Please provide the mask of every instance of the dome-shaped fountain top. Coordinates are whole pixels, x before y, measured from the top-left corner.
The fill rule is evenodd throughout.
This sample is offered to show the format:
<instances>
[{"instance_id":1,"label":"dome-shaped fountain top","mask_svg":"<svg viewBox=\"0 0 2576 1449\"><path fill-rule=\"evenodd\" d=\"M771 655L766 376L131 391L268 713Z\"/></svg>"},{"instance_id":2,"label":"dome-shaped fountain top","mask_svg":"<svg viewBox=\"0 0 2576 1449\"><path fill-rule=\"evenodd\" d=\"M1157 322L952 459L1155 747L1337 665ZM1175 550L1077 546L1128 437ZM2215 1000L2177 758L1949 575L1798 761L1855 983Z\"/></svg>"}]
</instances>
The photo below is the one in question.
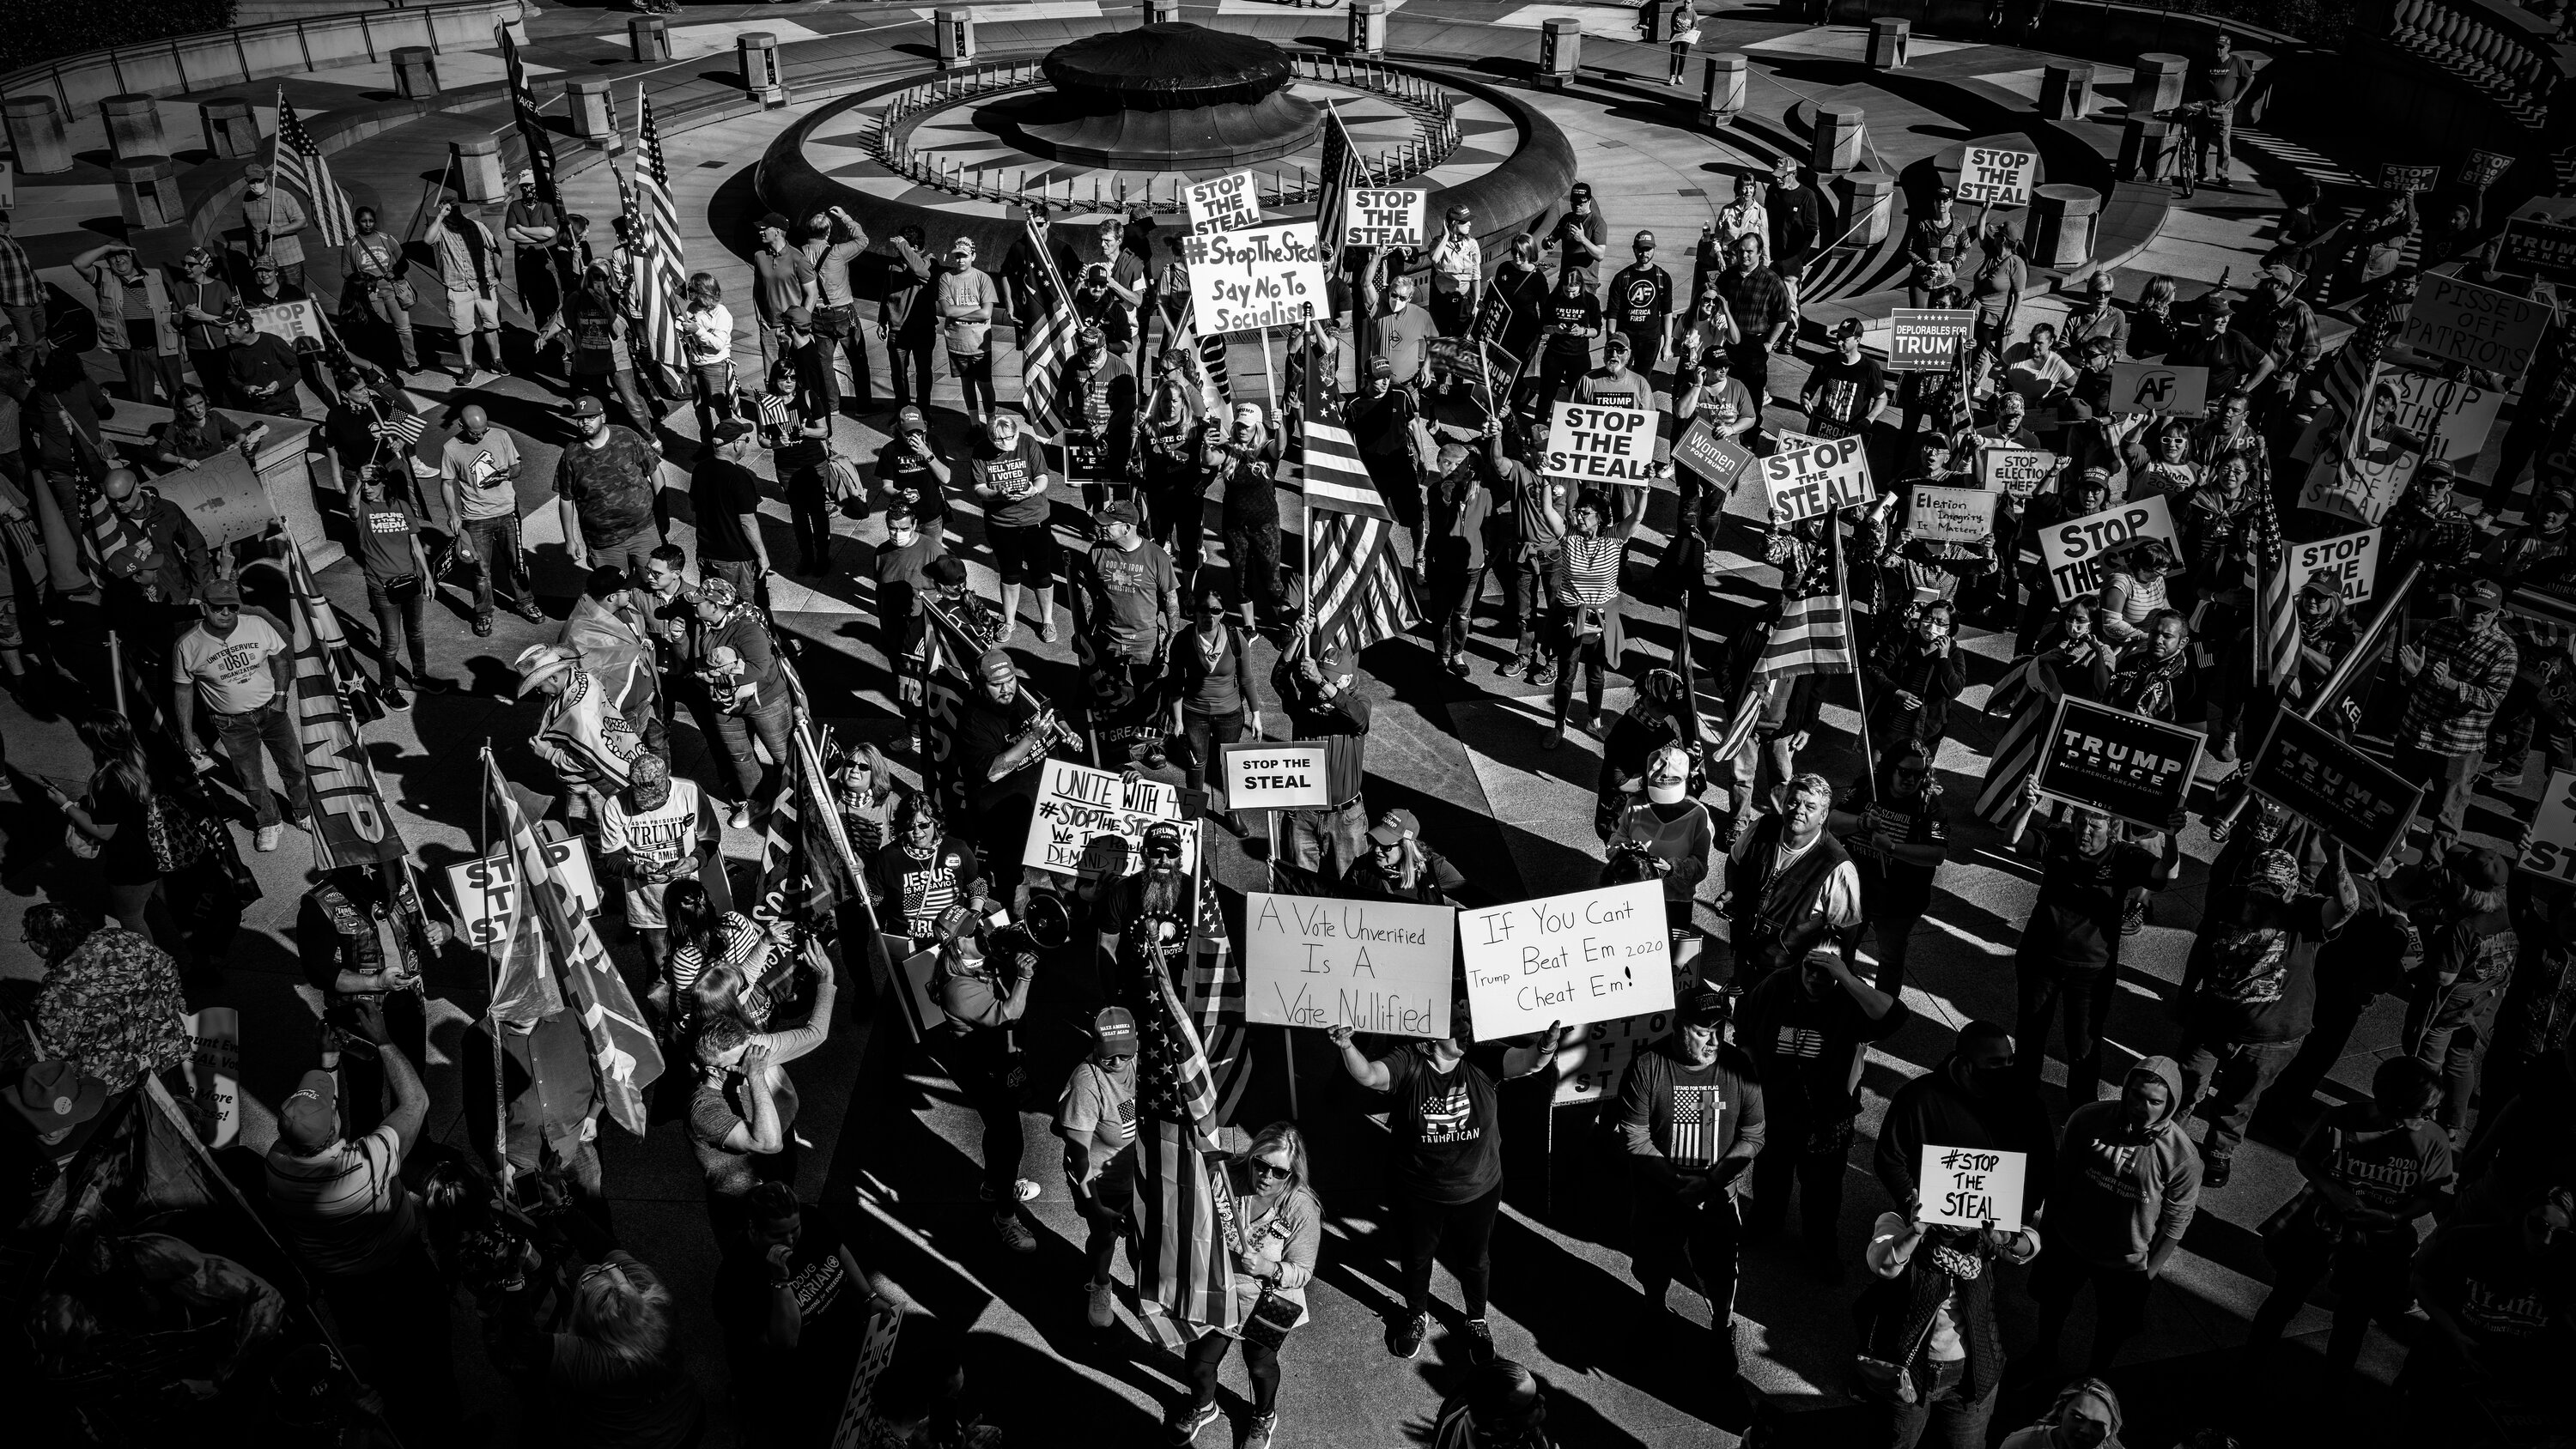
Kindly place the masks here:
<instances>
[{"instance_id":1,"label":"dome-shaped fountain top","mask_svg":"<svg viewBox=\"0 0 2576 1449\"><path fill-rule=\"evenodd\" d=\"M1292 75L1288 57L1278 46L1253 36L1211 30L1191 23L1153 23L1135 29L1101 32L1062 45L1047 55L1041 68L1060 93L1076 99L1096 100L1100 108L1156 111L1259 102L1284 87Z\"/></svg>"}]
</instances>

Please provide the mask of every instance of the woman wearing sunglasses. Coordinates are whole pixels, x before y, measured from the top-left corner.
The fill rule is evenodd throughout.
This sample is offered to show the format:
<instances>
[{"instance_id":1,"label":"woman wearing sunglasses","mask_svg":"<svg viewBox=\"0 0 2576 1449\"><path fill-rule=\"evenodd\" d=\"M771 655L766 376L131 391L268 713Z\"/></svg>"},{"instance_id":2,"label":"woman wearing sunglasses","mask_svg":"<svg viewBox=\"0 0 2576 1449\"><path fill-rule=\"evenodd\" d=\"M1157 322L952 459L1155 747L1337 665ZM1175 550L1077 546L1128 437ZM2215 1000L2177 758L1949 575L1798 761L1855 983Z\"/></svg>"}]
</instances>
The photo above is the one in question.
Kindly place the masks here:
<instances>
[{"instance_id":1,"label":"woman wearing sunglasses","mask_svg":"<svg viewBox=\"0 0 2576 1449\"><path fill-rule=\"evenodd\" d=\"M1239 1442L1241 1449L1270 1449L1277 1428L1278 1354L1287 1332L1307 1321L1304 1287L1314 1274L1320 1244L1322 1209L1308 1182L1308 1152L1299 1129L1284 1120L1263 1128L1240 1158L1231 1160L1233 1194L1217 1199L1219 1223L1232 1264L1239 1328L1210 1330L1187 1352L1194 1392L1190 1402L1175 1409L1167 1424L1173 1444L1187 1444L1221 1413L1215 1402L1219 1373L1230 1341L1240 1339L1255 1411Z\"/></svg>"}]
</instances>

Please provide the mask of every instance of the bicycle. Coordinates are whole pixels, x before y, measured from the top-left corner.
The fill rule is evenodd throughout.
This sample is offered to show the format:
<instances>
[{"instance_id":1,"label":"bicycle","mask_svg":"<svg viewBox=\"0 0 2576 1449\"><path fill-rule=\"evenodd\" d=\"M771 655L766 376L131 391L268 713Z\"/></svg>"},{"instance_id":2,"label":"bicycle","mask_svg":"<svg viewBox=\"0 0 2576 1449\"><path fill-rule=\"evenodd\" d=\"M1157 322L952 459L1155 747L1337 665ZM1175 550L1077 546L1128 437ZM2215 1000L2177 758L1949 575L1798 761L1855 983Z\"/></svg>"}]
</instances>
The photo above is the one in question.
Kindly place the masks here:
<instances>
[{"instance_id":1,"label":"bicycle","mask_svg":"<svg viewBox=\"0 0 2576 1449\"><path fill-rule=\"evenodd\" d=\"M2182 144L2172 163L2170 179L2177 183L2177 194L2185 200L2192 197L2203 178L2202 155L2205 150L2214 150L2221 145L2216 102L2195 100L2155 114L2156 118L2179 123ZM2222 155L2220 175L2224 176L2224 159Z\"/></svg>"}]
</instances>

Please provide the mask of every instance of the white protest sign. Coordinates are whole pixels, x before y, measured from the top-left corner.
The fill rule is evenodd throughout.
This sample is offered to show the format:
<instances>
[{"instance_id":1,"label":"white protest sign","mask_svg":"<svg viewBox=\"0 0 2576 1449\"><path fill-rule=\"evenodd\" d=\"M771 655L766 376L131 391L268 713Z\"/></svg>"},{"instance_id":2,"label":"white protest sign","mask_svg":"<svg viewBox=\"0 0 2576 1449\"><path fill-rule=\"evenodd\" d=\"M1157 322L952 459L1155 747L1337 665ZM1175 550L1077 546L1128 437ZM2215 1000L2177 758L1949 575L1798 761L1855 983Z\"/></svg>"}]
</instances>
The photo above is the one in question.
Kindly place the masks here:
<instances>
[{"instance_id":1,"label":"white protest sign","mask_svg":"<svg viewBox=\"0 0 2576 1449\"><path fill-rule=\"evenodd\" d=\"M2437 358L2518 379L2530 366L2555 309L2546 301L2479 286L2440 272L2423 272L2415 299L2406 314L2399 340L2408 347Z\"/></svg>"},{"instance_id":2,"label":"white protest sign","mask_svg":"<svg viewBox=\"0 0 2576 1449\"><path fill-rule=\"evenodd\" d=\"M1876 496L1862 439L1855 437L1815 441L1793 450L1784 444L1781 450L1761 461L1774 524L1784 524L1868 503Z\"/></svg>"},{"instance_id":3,"label":"white protest sign","mask_svg":"<svg viewBox=\"0 0 2576 1449\"><path fill-rule=\"evenodd\" d=\"M2110 548L2136 537L2161 538L2176 559L2182 552L2165 495L2158 494L2046 527L2040 534L2041 554L2059 602L2091 596L2100 588L2099 556Z\"/></svg>"},{"instance_id":4,"label":"white protest sign","mask_svg":"<svg viewBox=\"0 0 2576 1449\"><path fill-rule=\"evenodd\" d=\"M2312 577L2323 573L2335 579L2347 604L2365 602L2373 596L2382 530L2375 528L2324 540L2289 545L2292 590L2304 589Z\"/></svg>"},{"instance_id":5,"label":"white protest sign","mask_svg":"<svg viewBox=\"0 0 2576 1449\"><path fill-rule=\"evenodd\" d=\"M2554 771L2539 801L2537 811L2522 842L2517 864L2519 868L2557 881L2576 883L2576 772Z\"/></svg>"},{"instance_id":6,"label":"white protest sign","mask_svg":"<svg viewBox=\"0 0 2576 1449\"><path fill-rule=\"evenodd\" d=\"M0 159L0 209L14 208L15 204L14 162L7 159Z\"/></svg>"},{"instance_id":7,"label":"white protest sign","mask_svg":"<svg viewBox=\"0 0 2576 1449\"><path fill-rule=\"evenodd\" d=\"M1645 487L1652 480L1658 415L1654 409L1571 402L1554 403L1543 473L1588 482L1609 481Z\"/></svg>"},{"instance_id":8,"label":"white protest sign","mask_svg":"<svg viewBox=\"0 0 2576 1449\"><path fill-rule=\"evenodd\" d=\"M1911 538L1950 542L1975 543L1993 535L1995 511L2003 495L1989 490L1917 485L1910 490L1906 535Z\"/></svg>"},{"instance_id":9,"label":"white protest sign","mask_svg":"<svg viewBox=\"0 0 2576 1449\"><path fill-rule=\"evenodd\" d=\"M1302 324L1308 309L1326 306L1321 255L1310 223L1296 223L1190 235L1180 238L1201 335Z\"/></svg>"},{"instance_id":10,"label":"white protest sign","mask_svg":"<svg viewBox=\"0 0 2576 1449\"><path fill-rule=\"evenodd\" d=\"M1419 247L1427 244L1425 229L1428 191L1424 188L1352 188L1347 195L1343 245L1353 247L1396 246Z\"/></svg>"},{"instance_id":11,"label":"white protest sign","mask_svg":"<svg viewBox=\"0 0 2576 1449\"><path fill-rule=\"evenodd\" d=\"M892 1358L904 1315L902 1308L889 1300L879 1299L869 1303L869 1319L829 1449L859 1449L878 1442L884 1430L873 1409L873 1388Z\"/></svg>"},{"instance_id":12,"label":"white protest sign","mask_svg":"<svg viewBox=\"0 0 2576 1449\"><path fill-rule=\"evenodd\" d=\"M2007 206L2026 206L2030 203L2039 158L2032 152L1969 145L1963 155L1956 193L1957 200L1968 203L1990 203Z\"/></svg>"},{"instance_id":13,"label":"white protest sign","mask_svg":"<svg viewBox=\"0 0 2576 1449\"><path fill-rule=\"evenodd\" d=\"M1450 1035L1457 913L1452 907L1249 892L1246 897L1245 1013L1248 1022L1319 1028L1344 1025L1356 1031L1438 1039Z\"/></svg>"},{"instance_id":14,"label":"white protest sign","mask_svg":"<svg viewBox=\"0 0 2576 1449\"><path fill-rule=\"evenodd\" d=\"M2431 452L2437 458L2468 459L2483 449L2506 395L2502 388L2480 386L2466 379L2445 379L2411 369L2392 369L2382 373L2378 381L2395 387L2397 402L2395 427L2421 436L2431 433L2438 415L2439 433Z\"/></svg>"},{"instance_id":15,"label":"white protest sign","mask_svg":"<svg viewBox=\"0 0 2576 1449\"><path fill-rule=\"evenodd\" d=\"M200 1135L206 1146L218 1149L229 1146L238 1138L240 1125L239 1080L240 1037L238 1011L234 1008L210 1006L182 1018L194 1049L186 1070L194 1099L211 1125L211 1136L201 1126Z\"/></svg>"},{"instance_id":16,"label":"white protest sign","mask_svg":"<svg viewBox=\"0 0 2576 1449\"><path fill-rule=\"evenodd\" d=\"M247 307L255 330L277 336L292 343L309 339L320 345L325 339L318 308L311 300L303 300Z\"/></svg>"},{"instance_id":17,"label":"white protest sign","mask_svg":"<svg viewBox=\"0 0 2576 1449\"><path fill-rule=\"evenodd\" d=\"M447 874L464 944L489 952L508 939L521 898L516 862L506 847L486 857L448 868ZM584 913L596 914L603 899L584 843L580 838L548 839L539 839L554 869L561 874Z\"/></svg>"},{"instance_id":18,"label":"white protest sign","mask_svg":"<svg viewBox=\"0 0 2576 1449\"><path fill-rule=\"evenodd\" d=\"M2024 499L2031 497L2054 476L2062 461L2059 456L2048 451L2013 447L1980 448L1975 455L1975 466L1981 487Z\"/></svg>"},{"instance_id":19,"label":"white protest sign","mask_svg":"<svg viewBox=\"0 0 2576 1449\"><path fill-rule=\"evenodd\" d=\"M2300 490L2297 507L2347 518L2372 527L2380 524L2408 486L2423 457L2408 435L2391 428L2390 390L2384 382L2375 386L2367 427L2358 431L2337 421L2321 430L2314 446L2316 457Z\"/></svg>"},{"instance_id":20,"label":"white protest sign","mask_svg":"<svg viewBox=\"0 0 2576 1449\"><path fill-rule=\"evenodd\" d=\"M1235 810L1308 808L1334 805L1326 775L1327 744L1320 742L1260 743L1223 746L1224 780L1228 808Z\"/></svg>"},{"instance_id":21,"label":"white protest sign","mask_svg":"<svg viewBox=\"0 0 2576 1449\"><path fill-rule=\"evenodd\" d=\"M1192 232L1240 230L1258 226L1262 219L1258 204L1257 185L1252 173L1247 171L1187 185L1184 192L1188 218Z\"/></svg>"},{"instance_id":22,"label":"white protest sign","mask_svg":"<svg viewBox=\"0 0 2576 1449\"><path fill-rule=\"evenodd\" d=\"M1670 1032L1674 1018L1669 1012L1592 1023L1580 1041L1559 1048L1556 1061L1558 1077L1552 1106L1562 1106L1586 1103L1607 1103L1614 1098L1623 1072L1635 1054Z\"/></svg>"},{"instance_id":23,"label":"white protest sign","mask_svg":"<svg viewBox=\"0 0 2576 1449\"><path fill-rule=\"evenodd\" d=\"M1647 880L1460 913L1459 930L1476 1041L1490 1041L1544 1030L1552 1023L1575 1025L1671 1010L1675 1000L1661 882Z\"/></svg>"},{"instance_id":24,"label":"white protest sign","mask_svg":"<svg viewBox=\"0 0 2576 1449\"><path fill-rule=\"evenodd\" d=\"M1919 1219L1920 1223L2019 1231L2021 1224L2028 1154L2016 1151L1958 1148L1927 1143L1921 1149L1918 1180Z\"/></svg>"},{"instance_id":25,"label":"white protest sign","mask_svg":"<svg viewBox=\"0 0 2576 1449\"><path fill-rule=\"evenodd\" d=\"M1125 875L1141 872L1144 831L1156 821L1180 822L1181 812L1177 788L1148 778L1125 784L1120 775L1053 758L1045 760L1022 864L1066 875L1078 873L1088 841L1099 835L1116 835L1128 843ZM1183 871L1194 870L1197 831L1182 829Z\"/></svg>"},{"instance_id":26,"label":"white protest sign","mask_svg":"<svg viewBox=\"0 0 2576 1449\"><path fill-rule=\"evenodd\" d=\"M2141 414L2196 418L2206 413L2208 368L2170 365L2159 362L2114 362L2110 395L2113 415Z\"/></svg>"}]
</instances>

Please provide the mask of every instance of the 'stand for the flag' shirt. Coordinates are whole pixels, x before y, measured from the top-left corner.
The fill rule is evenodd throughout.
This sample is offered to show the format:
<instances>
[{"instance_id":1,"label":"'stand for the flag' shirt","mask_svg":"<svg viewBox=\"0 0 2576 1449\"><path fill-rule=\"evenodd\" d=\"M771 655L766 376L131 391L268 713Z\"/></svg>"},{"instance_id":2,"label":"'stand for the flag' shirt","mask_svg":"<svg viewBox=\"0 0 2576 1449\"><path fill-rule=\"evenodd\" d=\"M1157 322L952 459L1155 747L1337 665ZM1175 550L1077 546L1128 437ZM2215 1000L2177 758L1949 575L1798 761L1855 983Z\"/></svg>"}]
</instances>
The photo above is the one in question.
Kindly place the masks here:
<instances>
[{"instance_id":1,"label":"'stand for the flag' shirt","mask_svg":"<svg viewBox=\"0 0 2576 1449\"><path fill-rule=\"evenodd\" d=\"M1706 1082L1685 1081L1682 1071L1677 1068L1672 1088L1671 1135L1668 1157L1677 1167L1706 1168L1716 1160L1725 1101L1714 1063L1706 1071Z\"/></svg>"},{"instance_id":2,"label":"'stand for the flag' shirt","mask_svg":"<svg viewBox=\"0 0 2576 1449\"><path fill-rule=\"evenodd\" d=\"M1474 1048L1444 1073L1434 1067L1428 1043L1409 1043L1376 1060L1388 1069L1391 1104L1388 1124L1399 1145L1398 1178L1406 1194L1421 1201L1455 1204L1474 1201L1500 1185L1502 1177L1496 1121L1497 1079L1501 1066L1501 1047Z\"/></svg>"},{"instance_id":3,"label":"'stand for the flag' shirt","mask_svg":"<svg viewBox=\"0 0 2576 1449\"><path fill-rule=\"evenodd\" d=\"M638 810L629 805L622 794L608 798L600 813L600 846L603 854L629 853L638 864L662 870L694 854L701 827L702 794L693 780L674 777L664 803L651 810Z\"/></svg>"}]
</instances>

